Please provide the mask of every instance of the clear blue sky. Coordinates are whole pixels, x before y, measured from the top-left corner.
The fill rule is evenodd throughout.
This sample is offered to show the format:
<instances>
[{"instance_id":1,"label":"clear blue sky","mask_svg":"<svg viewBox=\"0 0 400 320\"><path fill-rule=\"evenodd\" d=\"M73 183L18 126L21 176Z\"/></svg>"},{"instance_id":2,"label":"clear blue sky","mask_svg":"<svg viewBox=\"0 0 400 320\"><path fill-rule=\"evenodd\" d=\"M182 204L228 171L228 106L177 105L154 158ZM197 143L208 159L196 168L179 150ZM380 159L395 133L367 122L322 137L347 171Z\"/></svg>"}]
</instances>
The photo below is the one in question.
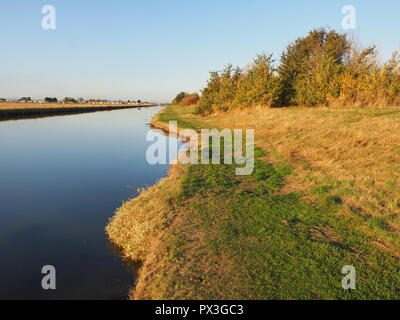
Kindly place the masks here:
<instances>
[{"instance_id":1,"label":"clear blue sky","mask_svg":"<svg viewBox=\"0 0 400 320\"><path fill-rule=\"evenodd\" d=\"M228 63L242 66L248 64L257 53L270 52L278 58L285 46L291 41L316 27L329 26L341 31L342 5L354 5L357 10L357 28L354 33L364 45L375 43L379 46L383 57L387 57L400 46L400 0L377 1L373 0L275 0L141 0L0 0L0 97L10 97L30 96L41 99L46 96L121 99L138 99L156 101L170 100L178 91L197 91L204 86L210 70L220 69ZM46 4L54 5L57 11L57 28L53 31L46 31L41 28L42 8Z\"/></svg>"}]
</instances>

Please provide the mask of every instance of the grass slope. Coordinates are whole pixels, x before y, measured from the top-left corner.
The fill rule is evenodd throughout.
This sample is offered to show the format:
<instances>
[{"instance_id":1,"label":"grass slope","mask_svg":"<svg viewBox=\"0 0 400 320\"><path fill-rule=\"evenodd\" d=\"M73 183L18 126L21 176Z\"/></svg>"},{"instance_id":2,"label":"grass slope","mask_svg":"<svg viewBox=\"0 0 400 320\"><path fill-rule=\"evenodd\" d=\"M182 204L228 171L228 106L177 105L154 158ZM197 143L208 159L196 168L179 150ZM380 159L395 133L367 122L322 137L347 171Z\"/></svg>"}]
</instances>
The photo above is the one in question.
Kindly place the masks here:
<instances>
[{"instance_id":1,"label":"grass slope","mask_svg":"<svg viewBox=\"0 0 400 320\"><path fill-rule=\"evenodd\" d=\"M394 134L399 113L393 109L335 110L321 109L249 110L200 118L192 114L192 109L170 106L154 120L163 126L170 120L178 120L181 128L199 128L203 127L228 128L252 127L256 129L257 159L253 176L235 177L233 165L209 165L173 166L170 176L122 207L107 228L110 238L123 249L125 256L144 262L132 298L140 299L399 299L400 273L398 247L398 206L393 206L398 186L398 173L391 160L398 156L398 139ZM345 291L341 286L341 268L346 265L353 265L357 271L357 290ZM374 131L364 131L378 120L381 125ZM366 144L366 154L362 155L357 148ZM362 165L376 157L380 160L370 162L367 168ZM386 148L376 149L380 142ZM347 158L352 151L353 159ZM379 167L380 175L375 174Z\"/></svg>"}]
</instances>

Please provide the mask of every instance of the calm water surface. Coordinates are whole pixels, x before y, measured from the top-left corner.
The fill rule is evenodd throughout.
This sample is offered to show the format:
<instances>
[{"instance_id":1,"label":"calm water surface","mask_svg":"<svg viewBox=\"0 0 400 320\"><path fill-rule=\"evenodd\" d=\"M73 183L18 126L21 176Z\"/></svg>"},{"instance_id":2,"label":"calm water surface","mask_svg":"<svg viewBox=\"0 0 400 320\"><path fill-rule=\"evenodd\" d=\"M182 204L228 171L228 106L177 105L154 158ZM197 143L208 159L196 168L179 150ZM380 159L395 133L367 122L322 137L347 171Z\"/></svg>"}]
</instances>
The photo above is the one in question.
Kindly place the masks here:
<instances>
[{"instance_id":1,"label":"calm water surface","mask_svg":"<svg viewBox=\"0 0 400 320\"><path fill-rule=\"evenodd\" d=\"M145 157L150 142L146 142L147 123L161 107L146 108L45 118L40 119L0 122L0 299L126 299L128 291L134 281L133 273L114 252L107 240L104 229L107 222L121 202L137 195L136 189L153 184L169 170L167 165L150 166ZM43 265L54 265L57 271L57 290L45 292L41 287Z\"/></svg>"}]
</instances>

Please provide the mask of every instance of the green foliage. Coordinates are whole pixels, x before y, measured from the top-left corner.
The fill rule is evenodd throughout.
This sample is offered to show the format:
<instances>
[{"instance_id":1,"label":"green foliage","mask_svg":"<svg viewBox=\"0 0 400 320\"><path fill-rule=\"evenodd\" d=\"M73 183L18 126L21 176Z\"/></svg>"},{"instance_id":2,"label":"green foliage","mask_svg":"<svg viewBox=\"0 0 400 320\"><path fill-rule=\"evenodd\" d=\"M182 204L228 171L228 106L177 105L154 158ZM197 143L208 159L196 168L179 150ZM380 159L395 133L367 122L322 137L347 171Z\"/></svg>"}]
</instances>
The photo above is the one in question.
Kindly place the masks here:
<instances>
[{"instance_id":1,"label":"green foliage","mask_svg":"<svg viewBox=\"0 0 400 320\"><path fill-rule=\"evenodd\" d=\"M318 29L310 32L307 37L297 39L294 43L290 44L282 55L279 70L280 79L282 83L282 100L285 105L296 105L300 104L309 105L315 105L325 103L329 94L334 96L338 94L338 90L331 83L332 78L342 70L346 52L350 45L344 34L340 34L334 31L327 31L324 29Z\"/></svg>"},{"instance_id":2,"label":"green foliage","mask_svg":"<svg viewBox=\"0 0 400 320\"><path fill-rule=\"evenodd\" d=\"M273 65L274 61L271 55L262 54L258 56L248 68L243 69L229 65L221 71L210 72L211 77L206 88L203 89L201 98L197 106L196 112L203 115L208 114L214 111L227 111L233 108L241 108L258 105L274 106L279 104L280 94L280 83Z\"/></svg>"},{"instance_id":3,"label":"green foliage","mask_svg":"<svg viewBox=\"0 0 400 320\"><path fill-rule=\"evenodd\" d=\"M236 95L234 105L238 107L244 107L257 105L272 106L279 104L280 98L280 83L273 66L274 60L272 59L272 55L258 55L247 72L243 74L238 84L237 94Z\"/></svg>"},{"instance_id":4,"label":"green foliage","mask_svg":"<svg viewBox=\"0 0 400 320\"><path fill-rule=\"evenodd\" d=\"M200 114L207 114L217 110L228 111L233 105L237 89L237 85L242 73L241 68L233 68L233 66L229 64L221 71L211 72L207 87L202 91L202 95L199 102L198 101L196 112Z\"/></svg>"},{"instance_id":5,"label":"green foliage","mask_svg":"<svg viewBox=\"0 0 400 320\"><path fill-rule=\"evenodd\" d=\"M386 87L387 92L387 96L389 100L388 103L393 104L400 104L400 52L394 52L390 60L384 65L383 72L385 82L384 86Z\"/></svg>"},{"instance_id":6,"label":"green foliage","mask_svg":"<svg viewBox=\"0 0 400 320\"><path fill-rule=\"evenodd\" d=\"M361 49L345 35L332 30L321 28L312 31L305 37L299 38L289 45L281 56L279 67L275 67L272 55L258 55L250 65L242 69L231 65L226 66L222 71L211 72L207 86L202 90L202 94L196 108L196 113L204 115L218 111L228 111L234 108L244 108L254 106L277 107L293 105L305 105L309 106L326 105L382 106L400 103L400 58L398 52L394 53L391 59L385 63L379 63L375 46Z\"/></svg>"}]
</instances>

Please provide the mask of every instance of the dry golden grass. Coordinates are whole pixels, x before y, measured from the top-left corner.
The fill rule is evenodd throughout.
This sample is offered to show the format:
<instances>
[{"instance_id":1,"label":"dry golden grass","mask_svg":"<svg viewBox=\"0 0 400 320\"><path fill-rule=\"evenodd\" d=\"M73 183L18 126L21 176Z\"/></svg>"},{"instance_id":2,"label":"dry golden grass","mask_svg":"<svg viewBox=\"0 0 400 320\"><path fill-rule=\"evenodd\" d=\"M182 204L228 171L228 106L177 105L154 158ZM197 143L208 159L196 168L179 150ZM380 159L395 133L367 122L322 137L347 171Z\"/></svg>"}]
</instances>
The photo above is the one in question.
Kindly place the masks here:
<instances>
[{"instance_id":1,"label":"dry golden grass","mask_svg":"<svg viewBox=\"0 0 400 320\"><path fill-rule=\"evenodd\" d=\"M124 203L122 207L118 209L115 215L110 221L106 229L107 233L110 238L122 251L123 257L135 261L143 261L146 257L149 251L151 244L151 237L155 232L157 227L161 227L168 217L169 208L168 199L179 191L180 181L183 175L182 173L183 167L177 164L171 167L168 177L161 179L157 184L146 189L140 190L140 196Z\"/></svg>"}]
</instances>

